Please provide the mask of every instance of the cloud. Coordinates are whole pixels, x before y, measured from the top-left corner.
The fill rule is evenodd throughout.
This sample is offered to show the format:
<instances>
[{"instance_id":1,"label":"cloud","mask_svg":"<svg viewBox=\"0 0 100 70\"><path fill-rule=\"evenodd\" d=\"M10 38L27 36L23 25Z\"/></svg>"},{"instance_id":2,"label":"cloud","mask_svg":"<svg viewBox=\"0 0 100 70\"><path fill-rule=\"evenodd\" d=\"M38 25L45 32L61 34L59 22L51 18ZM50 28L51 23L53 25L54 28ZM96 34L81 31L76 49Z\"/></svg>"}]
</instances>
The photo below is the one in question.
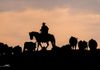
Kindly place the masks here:
<instances>
[{"instance_id":1,"label":"cloud","mask_svg":"<svg viewBox=\"0 0 100 70\"><path fill-rule=\"evenodd\" d=\"M6 11L15 10L26 9L28 7L29 9L29 7L33 8L37 8L41 9L39 8L44 9L48 9L48 10L55 7L60 5L62 3L63 5L63 3L68 1L66 0L61 0L63 1L57 0L47 0L49 1L45 0L4 0L0 2L0 5L1 11Z\"/></svg>"},{"instance_id":2,"label":"cloud","mask_svg":"<svg viewBox=\"0 0 100 70\"><path fill-rule=\"evenodd\" d=\"M9 11L22 10L26 10L24 9L29 8L44 9L49 10L53 9L57 7L64 7L73 9L73 11L86 11L99 13L100 11L100 7L99 9L100 5L100 0L0 0L0 11Z\"/></svg>"}]
</instances>

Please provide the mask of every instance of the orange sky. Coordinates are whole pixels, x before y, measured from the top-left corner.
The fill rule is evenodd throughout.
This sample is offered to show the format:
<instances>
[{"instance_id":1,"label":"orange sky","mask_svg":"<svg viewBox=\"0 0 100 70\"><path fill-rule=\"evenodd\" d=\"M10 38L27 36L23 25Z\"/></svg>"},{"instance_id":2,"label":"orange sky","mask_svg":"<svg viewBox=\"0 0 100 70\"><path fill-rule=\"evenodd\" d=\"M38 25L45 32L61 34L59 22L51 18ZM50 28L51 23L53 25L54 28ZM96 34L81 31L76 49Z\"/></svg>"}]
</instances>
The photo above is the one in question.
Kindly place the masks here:
<instances>
[{"instance_id":1,"label":"orange sky","mask_svg":"<svg viewBox=\"0 0 100 70\"><path fill-rule=\"evenodd\" d=\"M96 12L94 14L94 11L88 10L86 9L85 11L84 8L81 12L81 9L76 9L72 7L65 7L65 4L64 6L56 7L49 10L40 8L33 8L29 6L25 7L25 9L23 10L20 9L20 10L1 11L0 14L0 41L8 44L9 45L14 46L19 44L19 45L23 46L24 42L26 41L30 41L29 39L28 32L33 31L39 31L42 22L45 21L50 29L50 33L53 34L54 34L55 37L57 42L57 45L60 46L64 45L68 43L68 38L69 40L70 36L74 36L78 38L78 40L85 40L87 41L92 38L96 39L99 44L100 40L100 36L99 38L100 32L100 14ZM10 7L6 8L9 9L9 8ZM22 1L24 0L20 0Z\"/></svg>"}]
</instances>

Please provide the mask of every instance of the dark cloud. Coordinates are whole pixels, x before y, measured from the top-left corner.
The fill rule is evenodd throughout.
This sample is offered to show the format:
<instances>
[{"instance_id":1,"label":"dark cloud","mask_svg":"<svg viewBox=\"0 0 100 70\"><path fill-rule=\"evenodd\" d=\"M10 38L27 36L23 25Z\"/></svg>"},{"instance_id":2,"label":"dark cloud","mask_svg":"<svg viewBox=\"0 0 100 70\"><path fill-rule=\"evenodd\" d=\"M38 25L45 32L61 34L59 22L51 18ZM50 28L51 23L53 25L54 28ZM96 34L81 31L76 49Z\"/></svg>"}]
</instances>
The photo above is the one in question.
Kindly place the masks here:
<instances>
[{"instance_id":1,"label":"dark cloud","mask_svg":"<svg viewBox=\"0 0 100 70\"><path fill-rule=\"evenodd\" d=\"M84 11L85 10L91 12L89 11L93 12L100 13L100 7L99 9L100 5L100 0L72 0L74 1L70 1L69 5L67 5L74 9Z\"/></svg>"},{"instance_id":2,"label":"dark cloud","mask_svg":"<svg viewBox=\"0 0 100 70\"><path fill-rule=\"evenodd\" d=\"M58 7L63 7L61 6L67 7L73 9L80 10L84 10L96 12L100 12L100 7L99 9L100 5L100 0L0 0L0 11L14 11L12 10L16 11L14 10L20 10L24 9L28 7L34 8L45 9L49 9L47 10L52 9Z\"/></svg>"},{"instance_id":3,"label":"dark cloud","mask_svg":"<svg viewBox=\"0 0 100 70\"><path fill-rule=\"evenodd\" d=\"M65 4L69 1L67 0L61 0L63 1L59 0L2 0L4 1L0 1L0 11L6 11L15 10L24 9L28 7L35 8L47 9L51 9L62 5L65 3Z\"/></svg>"}]
</instances>

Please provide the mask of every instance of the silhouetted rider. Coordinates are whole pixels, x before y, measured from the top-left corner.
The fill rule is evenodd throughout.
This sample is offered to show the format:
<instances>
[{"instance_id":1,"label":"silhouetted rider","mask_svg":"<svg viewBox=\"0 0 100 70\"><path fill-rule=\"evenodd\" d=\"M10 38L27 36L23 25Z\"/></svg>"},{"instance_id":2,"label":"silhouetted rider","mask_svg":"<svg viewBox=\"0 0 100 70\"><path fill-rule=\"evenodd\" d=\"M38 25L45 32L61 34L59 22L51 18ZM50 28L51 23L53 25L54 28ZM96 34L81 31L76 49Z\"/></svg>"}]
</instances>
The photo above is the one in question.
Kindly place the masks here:
<instances>
[{"instance_id":1,"label":"silhouetted rider","mask_svg":"<svg viewBox=\"0 0 100 70\"><path fill-rule=\"evenodd\" d=\"M40 30L42 34L48 34L48 29L49 31L48 25L47 27L46 22L45 24L43 21L42 26Z\"/></svg>"}]
</instances>

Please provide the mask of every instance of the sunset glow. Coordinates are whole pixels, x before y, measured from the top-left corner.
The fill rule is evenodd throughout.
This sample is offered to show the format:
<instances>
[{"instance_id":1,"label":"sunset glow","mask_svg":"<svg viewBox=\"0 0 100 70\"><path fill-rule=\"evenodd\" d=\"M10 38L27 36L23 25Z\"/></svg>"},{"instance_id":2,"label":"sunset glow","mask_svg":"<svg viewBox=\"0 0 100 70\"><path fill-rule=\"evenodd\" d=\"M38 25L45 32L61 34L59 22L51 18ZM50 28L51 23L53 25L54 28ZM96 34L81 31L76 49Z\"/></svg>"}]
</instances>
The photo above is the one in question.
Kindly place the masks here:
<instances>
[{"instance_id":1,"label":"sunset glow","mask_svg":"<svg viewBox=\"0 0 100 70\"><path fill-rule=\"evenodd\" d=\"M69 1L71 0L62 0L61 4L60 5L60 0L55 0L53 4L53 0L49 0L50 2L45 1L47 0L28 0L9 0L9 3L8 0L5 0L0 2L0 38L0 42L3 42L8 44L9 45L14 46L19 45L23 46L24 42L26 41L30 41L28 33L31 31L38 31L38 33L41 27L42 23L42 22L46 22L49 28L49 33L53 34L55 36L57 43L58 46L63 46L61 45L67 44L70 37L70 36L74 36L78 38L78 40L85 40L87 41L91 39L92 38L96 40L100 47L100 36L99 38L100 32L100 9L98 9L100 5L100 1L98 0L72 0L72 2ZM76 2L79 1L78 3ZM90 3L87 2L89 1Z\"/></svg>"}]
</instances>

